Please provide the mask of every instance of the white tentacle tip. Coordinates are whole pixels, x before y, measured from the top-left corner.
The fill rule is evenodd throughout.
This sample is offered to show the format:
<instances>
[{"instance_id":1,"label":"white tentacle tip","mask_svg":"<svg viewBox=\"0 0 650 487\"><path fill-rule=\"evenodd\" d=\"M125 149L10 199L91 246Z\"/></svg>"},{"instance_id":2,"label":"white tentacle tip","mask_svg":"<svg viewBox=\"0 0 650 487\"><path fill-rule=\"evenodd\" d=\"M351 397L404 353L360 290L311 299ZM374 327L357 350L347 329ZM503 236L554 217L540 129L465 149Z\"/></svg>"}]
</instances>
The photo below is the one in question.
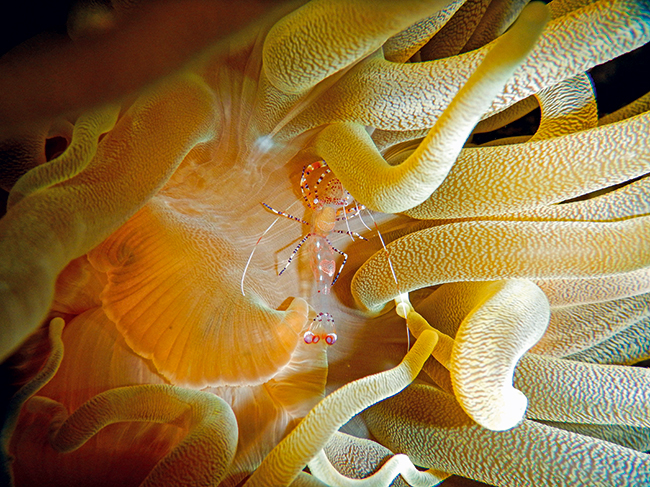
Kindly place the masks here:
<instances>
[{"instance_id":1,"label":"white tentacle tip","mask_svg":"<svg viewBox=\"0 0 650 487\"><path fill-rule=\"evenodd\" d=\"M503 390L500 398L494 400L493 404L485 405L479 410L470 415L476 422L487 429L494 431L505 431L513 428L523 421L528 403L526 396L520 391L512 387Z\"/></svg>"},{"instance_id":2,"label":"white tentacle tip","mask_svg":"<svg viewBox=\"0 0 650 487\"><path fill-rule=\"evenodd\" d=\"M408 315L413 309L409 299L408 293L402 293L394 300L396 306L395 310L398 315L403 318L406 319Z\"/></svg>"}]
</instances>

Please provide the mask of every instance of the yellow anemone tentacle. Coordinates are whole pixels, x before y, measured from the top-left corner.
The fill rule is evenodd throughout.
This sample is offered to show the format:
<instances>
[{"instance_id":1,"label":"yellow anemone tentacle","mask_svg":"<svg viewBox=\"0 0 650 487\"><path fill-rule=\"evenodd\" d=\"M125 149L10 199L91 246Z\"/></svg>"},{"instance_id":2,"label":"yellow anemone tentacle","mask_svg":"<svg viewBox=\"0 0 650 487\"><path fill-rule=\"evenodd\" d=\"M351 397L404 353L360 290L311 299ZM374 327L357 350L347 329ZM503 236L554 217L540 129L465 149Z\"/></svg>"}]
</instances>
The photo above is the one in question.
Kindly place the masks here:
<instances>
[{"instance_id":1,"label":"yellow anemone tentacle","mask_svg":"<svg viewBox=\"0 0 650 487\"><path fill-rule=\"evenodd\" d=\"M327 457L329 463L348 480L355 480L364 479L377 471L395 454L382 445L376 442L365 438L361 438L337 431L330 439L323 450ZM314 471L310 465L310 471Z\"/></svg>"},{"instance_id":2,"label":"yellow anemone tentacle","mask_svg":"<svg viewBox=\"0 0 650 487\"><path fill-rule=\"evenodd\" d=\"M580 222L510 222L488 221L454 223L430 228L406 236L387 245L402 290L407 291L447 282L470 281L484 281L504 279L535 279L597 277L635 271L650 265L650 247L646 244L650 234L650 217L643 217L608 223ZM370 310L378 311L387 302L395 297L395 289L387 259L383 251L377 253L363 264L352 279L352 292L358 303Z\"/></svg>"},{"instance_id":3,"label":"yellow anemone tentacle","mask_svg":"<svg viewBox=\"0 0 650 487\"><path fill-rule=\"evenodd\" d=\"M462 407L473 420L490 430L499 431L510 429L523 420L528 402L524 394L512 386L515 366L524 353L537 342L547 328L550 314L548 301L542 291L530 281L512 280L486 284L481 291L481 302L462 322L456 336L451 358L450 372L455 395Z\"/></svg>"},{"instance_id":4,"label":"yellow anemone tentacle","mask_svg":"<svg viewBox=\"0 0 650 487\"><path fill-rule=\"evenodd\" d=\"M494 485L517 487L536 485L567 487L592 487L596 485L629 485L631 478L639 485L648 485L650 481L650 459L647 454L628 449L618 445L572 433L527 420L515 428L502 432L490 431L472 422L456 402L453 396L430 386L412 385L399 394L370 408L362 413L363 419L376 439L392 450L405 453L418 465L429 468L439 468Z\"/></svg>"},{"instance_id":5,"label":"yellow anemone tentacle","mask_svg":"<svg viewBox=\"0 0 650 487\"><path fill-rule=\"evenodd\" d=\"M548 11L542 3L534 2L524 10L515 24L496 44L457 95L413 154L397 167L390 166L379 153L362 125L350 123L342 123L330 125L321 131L314 141L315 151L325 159L347 190L361 203L371 209L388 213L401 212L420 204L428 198L445 179L473 128L515 70L524 60L534 45L548 19Z\"/></svg>"},{"instance_id":6,"label":"yellow anemone tentacle","mask_svg":"<svg viewBox=\"0 0 650 487\"><path fill-rule=\"evenodd\" d=\"M409 131L432 128L454 97L495 44L501 42L499 38L477 50L435 61L400 63L386 61L380 54L368 57L350 69L341 80L328 90L326 98L309 107L292 122L292 132L338 122L351 122L384 130ZM566 16L550 21L529 56L495 97L491 105L478 115L489 117L525 98L605 62L642 46L650 40L650 10L644 0L599 0Z\"/></svg>"},{"instance_id":7,"label":"yellow anemone tentacle","mask_svg":"<svg viewBox=\"0 0 650 487\"><path fill-rule=\"evenodd\" d=\"M405 29L389 38L382 46L382 50L386 59L392 62L399 63L405 63L441 29L458 10L466 0L454 0L445 7L433 15L417 22Z\"/></svg>"},{"instance_id":8,"label":"yellow anemone tentacle","mask_svg":"<svg viewBox=\"0 0 650 487\"><path fill-rule=\"evenodd\" d=\"M433 470L419 471L410 460L407 455L399 454L393 456L375 473L363 479L352 479L344 476L337 471L328 460L322 449L308 464L309 468L313 475L322 480L332 487L388 487L398 475L402 476L408 484L414 487L430 487L438 484L451 475L442 472Z\"/></svg>"},{"instance_id":9,"label":"yellow anemone tentacle","mask_svg":"<svg viewBox=\"0 0 650 487\"><path fill-rule=\"evenodd\" d=\"M650 318L650 294L643 294L602 302L552 308L550 323L546 333L530 351L548 357L562 358L572 354L580 352L606 340L644 319Z\"/></svg>"},{"instance_id":10,"label":"yellow anemone tentacle","mask_svg":"<svg viewBox=\"0 0 650 487\"><path fill-rule=\"evenodd\" d=\"M643 135L650 130L650 111L626 120L555 138L495 147L479 147L463 149L446 179L430 197L420 205L404 212L408 216L419 219L444 219L491 216L500 216L540 208L549 212L545 207L642 176L650 171L650 150L643 142ZM489 185L482 184L486 178L493 182ZM533 212L528 218L536 217ZM558 214L562 209L555 209Z\"/></svg>"},{"instance_id":11,"label":"yellow anemone tentacle","mask_svg":"<svg viewBox=\"0 0 650 487\"><path fill-rule=\"evenodd\" d=\"M84 169L96 154L100 135L111 130L117 121L120 110L120 105L109 105L81 115L75 124L70 144L63 154L56 158L34 168L21 177L12 188L7 203L7 208L11 208L26 196L33 193L69 179L76 175Z\"/></svg>"},{"instance_id":12,"label":"yellow anemone tentacle","mask_svg":"<svg viewBox=\"0 0 650 487\"><path fill-rule=\"evenodd\" d=\"M603 277L576 279L558 279L537 281L536 284L542 289L549 299L551 306L556 307L562 307L596 303L626 298L650 292L650 267L645 267L635 271Z\"/></svg>"},{"instance_id":13,"label":"yellow anemone tentacle","mask_svg":"<svg viewBox=\"0 0 650 487\"><path fill-rule=\"evenodd\" d=\"M650 317L637 322L606 340L584 351L570 355L566 358L582 362L603 364L632 365L642 361L650 359L650 342L647 338L650 334Z\"/></svg>"},{"instance_id":14,"label":"yellow anemone tentacle","mask_svg":"<svg viewBox=\"0 0 650 487\"><path fill-rule=\"evenodd\" d=\"M650 412L647 405L650 400L650 390L647 386L650 382L650 371L644 368L609 365L589 364L561 359L543 357L533 354L526 354L518 366L515 377L515 385L524 392L529 399L529 406L527 417L534 419L574 422L593 424L616 424L641 427L650 427Z\"/></svg>"},{"instance_id":15,"label":"yellow anemone tentacle","mask_svg":"<svg viewBox=\"0 0 650 487\"><path fill-rule=\"evenodd\" d=\"M303 93L321 81L379 48L388 37L406 28L413 23L443 8L447 2L443 0L430 1L422 0L407 0L397 3L391 1L345 0L326 1L315 0L286 16L271 29L264 43L263 57L266 76L275 87L286 93ZM286 56L287 45L291 46L292 56ZM359 22L359 18L365 18L365 22Z\"/></svg>"},{"instance_id":16,"label":"yellow anemone tentacle","mask_svg":"<svg viewBox=\"0 0 650 487\"><path fill-rule=\"evenodd\" d=\"M544 90L535 95L539 102L541 110L541 119L539 128L530 140L539 140L552 138L592 128L598 125L597 104L594 89L589 76L585 73L581 73Z\"/></svg>"}]
</instances>

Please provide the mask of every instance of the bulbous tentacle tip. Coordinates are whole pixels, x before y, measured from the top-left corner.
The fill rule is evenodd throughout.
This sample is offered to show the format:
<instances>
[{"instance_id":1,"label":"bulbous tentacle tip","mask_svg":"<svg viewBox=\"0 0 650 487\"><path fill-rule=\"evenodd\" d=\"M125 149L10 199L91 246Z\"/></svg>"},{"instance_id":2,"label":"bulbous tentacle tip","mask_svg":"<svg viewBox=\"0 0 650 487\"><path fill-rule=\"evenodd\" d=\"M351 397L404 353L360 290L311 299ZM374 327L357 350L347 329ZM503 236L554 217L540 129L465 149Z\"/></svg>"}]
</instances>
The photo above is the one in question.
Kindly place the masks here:
<instances>
[{"instance_id":1,"label":"bulbous tentacle tip","mask_svg":"<svg viewBox=\"0 0 650 487\"><path fill-rule=\"evenodd\" d=\"M528 404L528 400L522 392L510 386L505 388L501 391L499 401L494 403L493 408L486 408L476 412L473 415L473 419L482 426L487 429L494 431L505 431L513 428L523 421Z\"/></svg>"},{"instance_id":2,"label":"bulbous tentacle tip","mask_svg":"<svg viewBox=\"0 0 650 487\"><path fill-rule=\"evenodd\" d=\"M550 320L550 309L547 298L539 288L528 280L495 281L483 284L479 291L485 298L463 321L457 333L452 353L450 370L454 393L465 412L476 422L488 429L496 431L506 430L515 426L523 419L528 403L526 397L512 386L515 367L521 356L541 338Z\"/></svg>"}]
</instances>

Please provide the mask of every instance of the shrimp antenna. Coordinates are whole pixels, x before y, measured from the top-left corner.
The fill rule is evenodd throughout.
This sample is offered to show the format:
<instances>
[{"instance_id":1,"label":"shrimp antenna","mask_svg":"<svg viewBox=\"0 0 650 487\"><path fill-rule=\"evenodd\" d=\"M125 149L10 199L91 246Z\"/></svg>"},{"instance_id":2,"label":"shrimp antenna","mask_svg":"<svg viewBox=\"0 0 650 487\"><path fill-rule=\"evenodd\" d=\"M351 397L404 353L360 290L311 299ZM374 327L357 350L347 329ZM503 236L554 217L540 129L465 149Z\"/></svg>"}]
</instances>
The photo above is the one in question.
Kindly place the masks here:
<instances>
[{"instance_id":1,"label":"shrimp antenna","mask_svg":"<svg viewBox=\"0 0 650 487\"><path fill-rule=\"evenodd\" d=\"M252 260L254 254L261 240L280 219L279 215L267 228L260 236L257 241L250 254L242 274L241 285L241 292L243 296L245 296L244 285L245 277L250 264ZM289 208L289 209L297 203L295 201Z\"/></svg>"},{"instance_id":2,"label":"shrimp antenna","mask_svg":"<svg viewBox=\"0 0 650 487\"><path fill-rule=\"evenodd\" d=\"M405 296L409 296L402 293L396 275L389 252L386 246L382 235L379 229L376 221L370 211L368 211L368 215L369 215L373 223L387 258L390 270L398 291L400 303L410 308L411 306L409 302L407 297L405 301ZM407 353L410 348L410 337L408 327L406 327L407 337ZM397 303L397 298L395 300Z\"/></svg>"}]
</instances>

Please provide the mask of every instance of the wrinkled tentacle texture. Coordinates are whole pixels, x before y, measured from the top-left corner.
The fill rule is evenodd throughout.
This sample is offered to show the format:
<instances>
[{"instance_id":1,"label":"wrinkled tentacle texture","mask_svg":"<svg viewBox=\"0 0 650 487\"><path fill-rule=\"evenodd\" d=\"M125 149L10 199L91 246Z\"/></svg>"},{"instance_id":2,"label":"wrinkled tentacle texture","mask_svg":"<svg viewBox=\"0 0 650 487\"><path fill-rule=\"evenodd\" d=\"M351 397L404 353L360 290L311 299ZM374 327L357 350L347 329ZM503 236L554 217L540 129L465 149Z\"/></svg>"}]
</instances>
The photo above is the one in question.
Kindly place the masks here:
<instances>
[{"instance_id":1,"label":"wrinkled tentacle texture","mask_svg":"<svg viewBox=\"0 0 650 487\"><path fill-rule=\"evenodd\" d=\"M524 11L510 31L502 36L459 92L415 151L397 167L389 166L377 150L361 124L332 124L319 133L315 146L317 152L322 155L350 193L370 209L390 213L402 212L423 202L444 180L472 129L515 70L523 61L537 40L546 22L548 14L546 8L540 3L533 3Z\"/></svg>"},{"instance_id":2,"label":"wrinkled tentacle texture","mask_svg":"<svg viewBox=\"0 0 650 487\"><path fill-rule=\"evenodd\" d=\"M173 28L159 43L163 52L126 84L121 70L110 90L90 96L84 70L39 77L69 97L77 83L79 98L54 115L51 99L41 108L27 104L12 130L0 134L4 171L0 185L10 191L8 209L0 224L0 354L23 386L11 400L2 431L3 479L20 487L47 485L295 485L389 485L398 474L402 484L434 485L453 473L496 485L576 486L650 484L649 379L646 368L629 366L650 358L650 115L647 95L600 119L596 93L587 70L650 42L650 6L646 0L553 0L548 6L516 0L316 0L283 4L257 23L201 52L184 69L132 94L130 87L179 62L188 46ZM344 223L369 240L332 237L332 245L350 255L344 271L326 298L316 294L307 260L301 252L282 276L277 275L307 228L263 211L260 202L307 220L311 216L300 195L301 169L323 159L361 206L388 213L367 218L366 211ZM145 15L127 0L70 20L70 35L79 55L64 66L82 66L94 41L101 59L107 47L131 38ZM337 345L305 344L301 336L319 311L336 319ZM522 135L480 143L482 137L540 108L540 124ZM12 73L30 72L42 53L21 63L18 52L0 65L0 79L15 82ZM46 137L68 143L60 155L45 155ZM173 25L201 17L194 11L183 17L172 2ZM184 26L201 46L206 24ZM386 244L362 226L376 219ZM40 325L51 322L52 347ZM415 340L410 351L402 317Z\"/></svg>"},{"instance_id":3,"label":"wrinkled tentacle texture","mask_svg":"<svg viewBox=\"0 0 650 487\"><path fill-rule=\"evenodd\" d=\"M368 410L363 416L374 436L383 444L394 450L406 452L417 464L459 473L471 470L470 477L495 485L510 485L514 486L537 485L569 486L574 485L628 485L631 479L643 486L650 481L650 461L647 455L601 440L593 439L530 421L526 421L518 427L506 432L491 432L472 423L465 415L449 394L429 386L417 385L407 389L402 393ZM510 456L494 455L495 451L510 451ZM590 459L587 466L583 462L584 457Z\"/></svg>"}]
</instances>

